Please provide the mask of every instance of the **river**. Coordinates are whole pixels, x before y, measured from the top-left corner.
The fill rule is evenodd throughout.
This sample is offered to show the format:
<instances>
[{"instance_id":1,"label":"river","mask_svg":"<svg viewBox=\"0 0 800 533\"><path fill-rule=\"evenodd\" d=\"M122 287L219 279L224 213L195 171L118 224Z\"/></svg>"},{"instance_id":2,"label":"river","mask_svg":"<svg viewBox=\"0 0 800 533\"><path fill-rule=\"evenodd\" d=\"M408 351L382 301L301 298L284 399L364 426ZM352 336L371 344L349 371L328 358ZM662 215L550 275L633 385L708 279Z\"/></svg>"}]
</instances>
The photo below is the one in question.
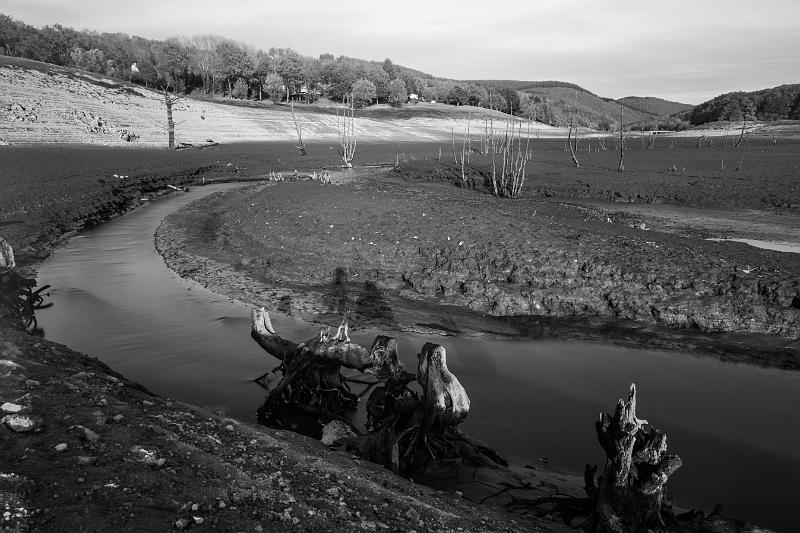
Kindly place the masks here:
<instances>
[{"instance_id":1,"label":"river","mask_svg":"<svg viewBox=\"0 0 800 533\"><path fill-rule=\"evenodd\" d=\"M613 411L617 398L624 396L631 381L638 385L638 414L667 433L671 452L681 455L685 465L670 479L669 488L677 503L709 510L717 503L724 503L725 513L782 531L790 531L796 517L797 481L800 477L800 373L728 363L683 353L626 348L609 344L464 335L445 337L401 334L400 352L408 368L416 368L416 353L425 341L441 342L448 350L448 364L468 391L473 407L462 428L470 435L488 443L514 462L535 464L544 457L552 468L581 474L585 463L602 463L603 457L593 429L600 410ZM120 373L159 394L182 401L223 410L229 415L252 422L266 392L251 380L276 365L249 337L249 308L244 304L215 294L169 270L153 247L153 234L163 217L189 202L211 192L237 186L230 184L199 188L147 203L134 211L71 239L40 266L38 280L51 285L52 308L40 311L39 320L47 338L101 359ZM273 324L283 337L299 340L311 337L317 327L288 316L273 313ZM359 330L350 337L368 346L379 331Z\"/></svg>"}]
</instances>

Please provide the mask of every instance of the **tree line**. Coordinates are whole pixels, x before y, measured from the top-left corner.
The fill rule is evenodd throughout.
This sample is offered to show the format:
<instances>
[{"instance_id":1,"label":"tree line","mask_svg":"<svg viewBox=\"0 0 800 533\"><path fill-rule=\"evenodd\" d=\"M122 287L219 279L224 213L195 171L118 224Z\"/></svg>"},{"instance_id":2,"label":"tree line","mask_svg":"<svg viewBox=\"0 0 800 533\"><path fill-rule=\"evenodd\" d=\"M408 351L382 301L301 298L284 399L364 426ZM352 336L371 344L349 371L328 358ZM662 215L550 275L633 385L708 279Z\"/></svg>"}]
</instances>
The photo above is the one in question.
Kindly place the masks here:
<instances>
[{"instance_id":1,"label":"tree line","mask_svg":"<svg viewBox=\"0 0 800 533\"><path fill-rule=\"evenodd\" d=\"M183 94L198 92L209 95L224 95L236 98L271 99L277 101L293 100L311 102L322 96L341 102L350 94L356 107L377 103L401 105L410 99L434 101L455 105L473 105L509 112L520 112L519 94L512 89L490 90L477 83L463 83L440 79L413 69L393 64L389 58L382 62L369 61L324 53L315 58L303 55L290 48L257 49L247 44L216 35L200 35L157 40L120 33L102 33L84 30L80 31L57 24L39 29L0 13L0 53L89 71L151 87L166 87Z\"/></svg>"}]
</instances>

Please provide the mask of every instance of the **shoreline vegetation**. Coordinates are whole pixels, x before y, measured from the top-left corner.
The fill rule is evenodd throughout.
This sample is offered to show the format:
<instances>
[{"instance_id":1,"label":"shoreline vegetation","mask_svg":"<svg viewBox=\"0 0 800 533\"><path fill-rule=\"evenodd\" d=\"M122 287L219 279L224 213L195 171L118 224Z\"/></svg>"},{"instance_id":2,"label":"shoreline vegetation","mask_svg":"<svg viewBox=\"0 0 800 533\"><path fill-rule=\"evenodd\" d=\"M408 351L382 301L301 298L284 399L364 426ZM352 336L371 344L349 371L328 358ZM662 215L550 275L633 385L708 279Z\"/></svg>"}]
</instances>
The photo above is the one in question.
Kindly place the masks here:
<instances>
[{"instance_id":1,"label":"shoreline vegetation","mask_svg":"<svg viewBox=\"0 0 800 533\"><path fill-rule=\"evenodd\" d=\"M612 170L614 154L588 148L581 171L572 169L558 139L533 146L537 157L521 199L494 199L485 191L453 185L465 174L455 162L438 161L449 137L441 122L426 122L437 135L433 144L402 143L377 136L359 146L358 165L385 164L395 168L335 186L299 180L267 184L250 202L262 213L272 212L279 232L268 233L241 196L213 197L167 219L155 239L169 266L223 293L250 300L230 284L251 278L268 286L297 286L306 298L308 318L336 323L321 313L309 286L330 284L338 266L363 265L345 270L346 281L368 284L410 300L441 301L485 314L532 315L536 303L549 316L604 316L734 333L732 337L709 336L709 348L718 342L742 343L741 356L769 338L784 347L778 352L769 345L754 356L782 368L798 368L799 272L797 256L701 239L735 234L750 225L738 216L746 212L776 226L796 227L800 202L796 188L796 145L786 137L777 145L755 134L740 153L742 171L718 171L719 157L733 150L718 140L692 153L693 140L679 151L666 147L628 151L624 179ZM502 531L575 531L554 518L512 514L407 482L378 467L289 432L250 426L210 411L155 396L92 358L27 333L4 318L0 323L0 400L17 406L32 425L21 431L3 428L0 495L13 512L3 526L48 530L145 530L207 526L238 530L297 530ZM175 151L15 143L3 129L3 165L0 234L13 245L20 273L35 275L36 265L65 237L114 217L172 189L221 180L263 181L279 172L290 178L339 164L329 142L308 143L309 155L302 159L293 147L293 127L280 143L232 144ZM661 218L624 209L631 204L690 206L734 221L713 234L673 213ZM329 232L332 240L324 246L330 265L302 253ZM529 286L521 297L500 289L518 286L541 269L541 287ZM112 139L119 132L98 130L83 129L79 141ZM466 172L480 186L487 170L477 156ZM202 274L202 262L225 266L216 281ZM39 115L20 121L35 136L44 122ZM765 531L742 523L729 523L725 531ZM699 168L684 169L680 153L691 153ZM768 180L754 170L765 161L773 166ZM519 258L501 250L515 241ZM287 213L307 214L304 221L286 219ZM369 227L351 213L365 215L376 227ZM742 330L772 335L737 337ZM40 138L50 144L60 137L47 134ZM585 281L581 299L572 289ZM492 242L480 241L488 226ZM581 139L582 149L592 145L588 136ZM368 307L363 316L381 316ZM592 294L603 288L601 302Z\"/></svg>"}]
</instances>

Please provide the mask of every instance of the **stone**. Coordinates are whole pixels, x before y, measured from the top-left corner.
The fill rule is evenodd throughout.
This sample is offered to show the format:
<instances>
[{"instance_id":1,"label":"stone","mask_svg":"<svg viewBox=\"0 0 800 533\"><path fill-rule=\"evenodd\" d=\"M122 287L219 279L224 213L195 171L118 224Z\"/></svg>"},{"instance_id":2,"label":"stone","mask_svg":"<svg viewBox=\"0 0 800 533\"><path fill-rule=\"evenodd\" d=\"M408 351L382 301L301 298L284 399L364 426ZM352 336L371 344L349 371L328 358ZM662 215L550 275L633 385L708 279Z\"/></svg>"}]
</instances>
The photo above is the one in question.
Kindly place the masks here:
<instances>
[{"instance_id":1,"label":"stone","mask_svg":"<svg viewBox=\"0 0 800 533\"><path fill-rule=\"evenodd\" d=\"M420 517L419 513L413 508L409 508L409 509L406 513L406 517L410 520L414 522L418 522Z\"/></svg>"},{"instance_id":2,"label":"stone","mask_svg":"<svg viewBox=\"0 0 800 533\"><path fill-rule=\"evenodd\" d=\"M188 521L184 519L177 519L174 525L179 530L184 530L188 525Z\"/></svg>"},{"instance_id":3,"label":"stone","mask_svg":"<svg viewBox=\"0 0 800 533\"><path fill-rule=\"evenodd\" d=\"M82 438L89 442L95 442L99 440L100 440L100 436L96 433L90 429L88 428L83 427L82 429L83 433Z\"/></svg>"},{"instance_id":4,"label":"stone","mask_svg":"<svg viewBox=\"0 0 800 533\"><path fill-rule=\"evenodd\" d=\"M113 421L117 423L120 423L124 418L125 417L121 414L117 414L113 417Z\"/></svg>"},{"instance_id":5,"label":"stone","mask_svg":"<svg viewBox=\"0 0 800 533\"><path fill-rule=\"evenodd\" d=\"M66 450L68 447L69 446L65 443L60 443L54 447L57 452L62 452Z\"/></svg>"},{"instance_id":6,"label":"stone","mask_svg":"<svg viewBox=\"0 0 800 533\"><path fill-rule=\"evenodd\" d=\"M356 438L357 436L347 424L338 420L332 420L332 421L324 425L322 429L322 433L321 442L326 445L332 445L337 441L344 438Z\"/></svg>"},{"instance_id":7,"label":"stone","mask_svg":"<svg viewBox=\"0 0 800 533\"><path fill-rule=\"evenodd\" d=\"M90 465L95 463L97 459L97 457L89 456L78 456L76 459L77 463L81 465Z\"/></svg>"},{"instance_id":8,"label":"stone","mask_svg":"<svg viewBox=\"0 0 800 533\"><path fill-rule=\"evenodd\" d=\"M8 415L2 418L2 422L11 430L15 432L22 433L32 431L36 425L34 421L29 417L17 415Z\"/></svg>"},{"instance_id":9,"label":"stone","mask_svg":"<svg viewBox=\"0 0 800 533\"><path fill-rule=\"evenodd\" d=\"M8 402L4 402L0 407L0 412L7 414L15 414L20 412L24 408L21 405Z\"/></svg>"}]
</instances>

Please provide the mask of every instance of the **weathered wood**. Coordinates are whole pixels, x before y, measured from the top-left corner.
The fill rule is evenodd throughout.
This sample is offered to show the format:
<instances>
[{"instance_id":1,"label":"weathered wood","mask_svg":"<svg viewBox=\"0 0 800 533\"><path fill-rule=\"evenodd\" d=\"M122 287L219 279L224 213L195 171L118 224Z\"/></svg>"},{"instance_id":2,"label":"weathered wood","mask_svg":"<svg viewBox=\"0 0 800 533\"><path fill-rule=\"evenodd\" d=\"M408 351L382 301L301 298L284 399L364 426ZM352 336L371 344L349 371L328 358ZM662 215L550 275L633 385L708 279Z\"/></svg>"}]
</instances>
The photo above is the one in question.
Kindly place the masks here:
<instances>
[{"instance_id":1,"label":"weathered wood","mask_svg":"<svg viewBox=\"0 0 800 533\"><path fill-rule=\"evenodd\" d=\"M0 237L0 273L7 272L15 268L16 265L12 246L2 237Z\"/></svg>"},{"instance_id":2,"label":"weathered wood","mask_svg":"<svg viewBox=\"0 0 800 533\"><path fill-rule=\"evenodd\" d=\"M596 484L592 481L595 473L588 469L585 475L587 491L594 504L595 531L601 533L635 532L664 527L666 518L674 522L671 506L664 501L665 485L667 480L683 463L677 455L667 455L666 435L648 425L647 421L636 417L636 388L632 383L627 400L620 399L613 416L603 412L595 426L598 439L607 456L605 467Z\"/></svg>"},{"instance_id":3,"label":"weathered wood","mask_svg":"<svg viewBox=\"0 0 800 533\"><path fill-rule=\"evenodd\" d=\"M489 448L462 435L456 428L469 413L470 401L465 389L448 368L445 347L427 342L418 355L417 375L405 371L397 353L397 340L388 336L378 335L369 350L349 340L347 319L343 321L335 333L329 328L322 329L318 335L303 343L296 343L282 338L277 334L265 309L261 308L251 312L251 335L259 345L282 362L279 368L283 375L279 383L273 387L259 413L260 420L271 425L290 427L297 412L316 414L323 423L332 420L346 421L347 415L355 409L357 399L349 390L340 369L344 367L372 374L379 380L367 401L367 433L350 442L366 459L382 464L403 475L410 476L431 464L459 462L466 464L486 466L506 466L505 461ZM423 390L421 395L407 386L416 379Z\"/></svg>"}]
</instances>

